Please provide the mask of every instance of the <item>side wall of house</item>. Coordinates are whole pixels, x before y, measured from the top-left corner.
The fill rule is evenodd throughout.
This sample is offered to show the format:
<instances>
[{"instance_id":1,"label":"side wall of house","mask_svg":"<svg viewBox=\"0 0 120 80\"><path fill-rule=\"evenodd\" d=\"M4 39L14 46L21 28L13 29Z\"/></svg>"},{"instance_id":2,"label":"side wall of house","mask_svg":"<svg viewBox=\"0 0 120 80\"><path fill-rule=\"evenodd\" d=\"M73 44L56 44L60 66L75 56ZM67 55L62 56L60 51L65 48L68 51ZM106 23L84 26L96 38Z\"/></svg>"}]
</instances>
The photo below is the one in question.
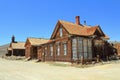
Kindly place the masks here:
<instances>
[{"instance_id":1,"label":"side wall of house","mask_svg":"<svg viewBox=\"0 0 120 80\"><path fill-rule=\"evenodd\" d=\"M54 46L54 50L55 54L54 52L55 60L56 61L71 61L71 40L69 38L66 38L59 40L55 42ZM65 46L66 46L66 47L65 48Z\"/></svg>"},{"instance_id":2,"label":"side wall of house","mask_svg":"<svg viewBox=\"0 0 120 80\"><path fill-rule=\"evenodd\" d=\"M57 25L59 26L54 37L54 41L56 42L49 43L44 45L40 47L39 46L38 53L39 57L38 58L44 61L71 61L71 51L72 53L71 48L71 39L68 38L68 34L69 35L67 31L61 26L63 25Z\"/></svg>"},{"instance_id":3,"label":"side wall of house","mask_svg":"<svg viewBox=\"0 0 120 80\"><path fill-rule=\"evenodd\" d=\"M50 43L43 46L39 47L38 52L38 58L43 61L66 61L70 62L71 60L71 40L68 38L64 38L66 39L59 40L54 43ZM59 50L58 48L59 45Z\"/></svg>"},{"instance_id":4,"label":"side wall of house","mask_svg":"<svg viewBox=\"0 0 120 80\"><path fill-rule=\"evenodd\" d=\"M31 53L31 45L27 40L25 47L25 57L28 58L30 57Z\"/></svg>"}]
</instances>

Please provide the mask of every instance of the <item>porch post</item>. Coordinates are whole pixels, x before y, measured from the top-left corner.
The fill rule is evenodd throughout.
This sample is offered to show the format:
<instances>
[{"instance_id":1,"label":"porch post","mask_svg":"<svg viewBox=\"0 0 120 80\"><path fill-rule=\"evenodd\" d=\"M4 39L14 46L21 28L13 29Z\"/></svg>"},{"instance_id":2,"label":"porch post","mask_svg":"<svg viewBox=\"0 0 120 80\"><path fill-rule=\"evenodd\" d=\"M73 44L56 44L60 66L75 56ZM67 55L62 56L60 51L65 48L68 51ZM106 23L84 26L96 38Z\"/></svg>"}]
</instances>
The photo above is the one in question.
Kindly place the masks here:
<instances>
[{"instance_id":1,"label":"porch post","mask_svg":"<svg viewBox=\"0 0 120 80\"><path fill-rule=\"evenodd\" d=\"M12 54L11 54L13 57L13 48L12 50Z\"/></svg>"}]
</instances>

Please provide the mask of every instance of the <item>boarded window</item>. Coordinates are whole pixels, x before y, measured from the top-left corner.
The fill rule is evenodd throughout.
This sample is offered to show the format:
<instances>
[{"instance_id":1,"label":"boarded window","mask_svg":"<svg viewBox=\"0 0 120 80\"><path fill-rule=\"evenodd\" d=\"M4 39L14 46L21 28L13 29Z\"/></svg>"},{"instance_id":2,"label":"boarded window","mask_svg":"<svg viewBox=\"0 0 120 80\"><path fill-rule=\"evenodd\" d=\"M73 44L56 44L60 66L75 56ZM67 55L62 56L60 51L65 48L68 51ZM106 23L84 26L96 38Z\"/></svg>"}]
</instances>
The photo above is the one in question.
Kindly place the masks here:
<instances>
[{"instance_id":1,"label":"boarded window","mask_svg":"<svg viewBox=\"0 0 120 80\"><path fill-rule=\"evenodd\" d=\"M73 59L77 59L77 41L75 37L73 40L72 38L72 50L73 56L72 57Z\"/></svg>"},{"instance_id":2,"label":"boarded window","mask_svg":"<svg viewBox=\"0 0 120 80\"><path fill-rule=\"evenodd\" d=\"M64 55L67 55L67 43L63 43L63 45Z\"/></svg>"}]
</instances>

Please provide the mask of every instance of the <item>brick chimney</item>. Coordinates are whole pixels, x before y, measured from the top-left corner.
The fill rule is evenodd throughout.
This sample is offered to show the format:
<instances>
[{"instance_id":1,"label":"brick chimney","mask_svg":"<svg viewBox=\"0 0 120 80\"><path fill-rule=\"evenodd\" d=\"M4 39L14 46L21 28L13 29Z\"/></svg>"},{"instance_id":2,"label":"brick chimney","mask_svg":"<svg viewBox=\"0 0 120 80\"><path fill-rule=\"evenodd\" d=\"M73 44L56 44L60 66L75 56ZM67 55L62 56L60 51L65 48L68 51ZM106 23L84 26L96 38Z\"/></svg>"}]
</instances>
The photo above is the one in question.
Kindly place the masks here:
<instances>
[{"instance_id":1,"label":"brick chimney","mask_svg":"<svg viewBox=\"0 0 120 80\"><path fill-rule=\"evenodd\" d=\"M78 16L76 16L76 24L80 25L80 17Z\"/></svg>"},{"instance_id":2,"label":"brick chimney","mask_svg":"<svg viewBox=\"0 0 120 80\"><path fill-rule=\"evenodd\" d=\"M12 43L15 43L15 36L13 34L12 39Z\"/></svg>"}]
</instances>

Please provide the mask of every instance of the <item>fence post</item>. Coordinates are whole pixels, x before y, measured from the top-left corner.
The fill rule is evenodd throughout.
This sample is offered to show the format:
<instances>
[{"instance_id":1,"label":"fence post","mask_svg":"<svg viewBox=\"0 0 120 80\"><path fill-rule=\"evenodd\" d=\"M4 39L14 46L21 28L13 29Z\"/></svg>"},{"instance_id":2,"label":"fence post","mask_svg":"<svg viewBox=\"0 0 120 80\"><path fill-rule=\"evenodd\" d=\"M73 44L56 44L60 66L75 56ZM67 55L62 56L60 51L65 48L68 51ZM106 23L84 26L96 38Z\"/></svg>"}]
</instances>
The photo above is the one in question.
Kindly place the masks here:
<instances>
[{"instance_id":1,"label":"fence post","mask_svg":"<svg viewBox=\"0 0 120 80\"><path fill-rule=\"evenodd\" d=\"M82 55L81 57L81 62L82 66L84 64L84 60Z\"/></svg>"}]
</instances>

